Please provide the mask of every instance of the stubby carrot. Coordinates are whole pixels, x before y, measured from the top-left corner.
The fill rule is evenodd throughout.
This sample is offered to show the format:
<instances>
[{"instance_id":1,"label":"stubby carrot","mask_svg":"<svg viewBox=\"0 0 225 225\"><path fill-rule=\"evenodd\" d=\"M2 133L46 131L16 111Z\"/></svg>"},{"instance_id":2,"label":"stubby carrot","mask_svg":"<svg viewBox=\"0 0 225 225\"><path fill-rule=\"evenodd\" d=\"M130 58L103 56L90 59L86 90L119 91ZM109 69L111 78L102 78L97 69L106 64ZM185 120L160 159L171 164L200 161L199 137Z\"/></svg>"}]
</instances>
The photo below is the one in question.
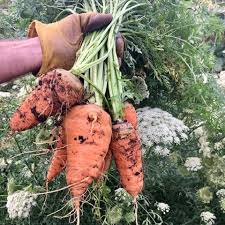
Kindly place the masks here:
<instances>
[{"instance_id":1,"label":"stubby carrot","mask_svg":"<svg viewBox=\"0 0 225 225\"><path fill-rule=\"evenodd\" d=\"M141 143L137 131L130 123L126 122L122 122L114 125L113 128L113 134L112 141L110 147L112 150L116 165L119 172L122 185L126 191L136 199L138 195L142 190L143 186L143 173L142 164L141 147Z\"/></svg>"},{"instance_id":2,"label":"stubby carrot","mask_svg":"<svg viewBox=\"0 0 225 225\"><path fill-rule=\"evenodd\" d=\"M72 106L81 102L83 95L83 87L81 83L78 78L77 78L69 72L61 69L58 69L41 76L39 79L39 83L31 93L24 101L21 105L12 116L10 120L10 126L13 131L22 131L31 128L41 122L43 122L50 116L55 115L58 113L62 113L67 110Z\"/></svg>"}]
</instances>

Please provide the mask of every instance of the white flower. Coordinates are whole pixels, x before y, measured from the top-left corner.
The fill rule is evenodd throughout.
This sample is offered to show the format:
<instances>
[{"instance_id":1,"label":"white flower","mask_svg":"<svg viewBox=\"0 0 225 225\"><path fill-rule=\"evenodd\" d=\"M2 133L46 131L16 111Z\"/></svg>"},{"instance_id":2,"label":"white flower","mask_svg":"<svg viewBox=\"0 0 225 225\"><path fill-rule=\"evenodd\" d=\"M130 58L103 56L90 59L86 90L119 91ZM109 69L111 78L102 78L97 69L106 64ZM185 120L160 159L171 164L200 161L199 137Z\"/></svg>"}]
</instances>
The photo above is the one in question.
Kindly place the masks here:
<instances>
[{"instance_id":1,"label":"white flower","mask_svg":"<svg viewBox=\"0 0 225 225\"><path fill-rule=\"evenodd\" d=\"M2 97L3 98L7 98L11 97L11 93L7 92L1 92L0 90L0 99Z\"/></svg>"},{"instance_id":2,"label":"white flower","mask_svg":"<svg viewBox=\"0 0 225 225\"><path fill-rule=\"evenodd\" d=\"M222 150L224 148L224 144L222 142L218 142L214 144L215 151L216 150Z\"/></svg>"},{"instance_id":3,"label":"white flower","mask_svg":"<svg viewBox=\"0 0 225 225\"><path fill-rule=\"evenodd\" d=\"M115 190L115 200L121 202L126 203L128 206L132 204L133 200L132 196L129 194L128 194L126 190L122 188L119 188Z\"/></svg>"},{"instance_id":4,"label":"white flower","mask_svg":"<svg viewBox=\"0 0 225 225\"><path fill-rule=\"evenodd\" d=\"M202 126L200 127L198 127L198 128L194 130L195 136L198 137L204 136L205 132Z\"/></svg>"},{"instance_id":5,"label":"white flower","mask_svg":"<svg viewBox=\"0 0 225 225\"><path fill-rule=\"evenodd\" d=\"M162 147L158 145L157 145L154 150L155 154L160 155L158 156L163 156L164 157L169 155L170 154L170 150L168 148Z\"/></svg>"},{"instance_id":6,"label":"white flower","mask_svg":"<svg viewBox=\"0 0 225 225\"><path fill-rule=\"evenodd\" d=\"M219 198L225 198L225 189L221 189L217 191L216 194Z\"/></svg>"},{"instance_id":7,"label":"white flower","mask_svg":"<svg viewBox=\"0 0 225 225\"><path fill-rule=\"evenodd\" d=\"M201 169L202 167L201 163L201 159L197 157L188 157L185 162L184 166L186 167L188 171L197 171Z\"/></svg>"},{"instance_id":8,"label":"white flower","mask_svg":"<svg viewBox=\"0 0 225 225\"><path fill-rule=\"evenodd\" d=\"M204 225L211 225L215 224L215 221L214 221L216 218L214 214L210 212L206 211L208 212L202 212L200 216L202 221L206 224Z\"/></svg>"},{"instance_id":9,"label":"white flower","mask_svg":"<svg viewBox=\"0 0 225 225\"><path fill-rule=\"evenodd\" d=\"M197 136L199 143L198 143L200 150L199 148L199 153L202 153L204 158L205 157L210 158L211 156L211 150L209 146L210 143L208 141L208 135L206 129L202 126L198 128L194 131L196 138Z\"/></svg>"},{"instance_id":10,"label":"white flower","mask_svg":"<svg viewBox=\"0 0 225 225\"><path fill-rule=\"evenodd\" d=\"M18 191L14 193L7 196L7 202L6 206L8 211L9 216L11 219L20 218L24 218L28 217L32 207L36 205L36 201L34 200L38 197L34 195L33 196L30 192L24 191Z\"/></svg>"},{"instance_id":11,"label":"white flower","mask_svg":"<svg viewBox=\"0 0 225 225\"><path fill-rule=\"evenodd\" d=\"M4 158L0 158L0 170L2 170L6 168L7 166L6 162Z\"/></svg>"},{"instance_id":12,"label":"white flower","mask_svg":"<svg viewBox=\"0 0 225 225\"><path fill-rule=\"evenodd\" d=\"M187 137L188 138L186 133L189 129L188 127L184 125L183 121L180 120L174 117L169 113L158 108L155 108L146 107L142 108L137 110L137 111L139 123L139 131L144 150L148 149L154 145L166 146L167 148L171 147L171 145L175 144L179 144L183 140L187 140Z\"/></svg>"},{"instance_id":13,"label":"white flower","mask_svg":"<svg viewBox=\"0 0 225 225\"><path fill-rule=\"evenodd\" d=\"M22 171L21 169L21 173L24 177L28 178L31 178L33 174L32 173L27 167L23 167Z\"/></svg>"},{"instance_id":14,"label":"white flower","mask_svg":"<svg viewBox=\"0 0 225 225\"><path fill-rule=\"evenodd\" d=\"M180 133L182 134L180 135L182 140L187 140L188 139L188 135L184 133Z\"/></svg>"},{"instance_id":15,"label":"white flower","mask_svg":"<svg viewBox=\"0 0 225 225\"><path fill-rule=\"evenodd\" d=\"M168 204L164 203L156 203L157 209L163 213L164 214L168 213L170 210L170 206Z\"/></svg>"}]
</instances>

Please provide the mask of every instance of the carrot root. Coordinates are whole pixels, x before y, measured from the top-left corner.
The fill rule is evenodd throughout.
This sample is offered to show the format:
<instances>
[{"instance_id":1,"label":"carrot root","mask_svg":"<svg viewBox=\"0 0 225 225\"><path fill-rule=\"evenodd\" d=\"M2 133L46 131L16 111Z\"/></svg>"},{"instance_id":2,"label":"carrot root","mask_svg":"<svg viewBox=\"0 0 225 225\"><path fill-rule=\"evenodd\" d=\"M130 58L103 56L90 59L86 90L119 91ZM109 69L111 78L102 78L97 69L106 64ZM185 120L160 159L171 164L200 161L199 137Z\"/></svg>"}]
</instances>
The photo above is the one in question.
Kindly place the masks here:
<instances>
[{"instance_id":1,"label":"carrot root","mask_svg":"<svg viewBox=\"0 0 225 225\"><path fill-rule=\"evenodd\" d=\"M56 148L54 151L48 170L46 179L46 183L48 183L52 181L66 166L67 156L67 151L66 146L64 143L64 139L63 130L61 126L60 126L58 131L58 135L57 139Z\"/></svg>"},{"instance_id":2,"label":"carrot root","mask_svg":"<svg viewBox=\"0 0 225 225\"><path fill-rule=\"evenodd\" d=\"M56 115L57 113L61 113L76 104L81 102L83 95L83 87L79 79L74 76L69 72L65 70L59 69L47 73L39 78L39 83L36 87L24 101L21 105L12 116L10 120L10 128L14 131L21 131L29 129L46 120L50 116Z\"/></svg>"},{"instance_id":3,"label":"carrot root","mask_svg":"<svg viewBox=\"0 0 225 225\"><path fill-rule=\"evenodd\" d=\"M102 166L108 150L111 139L112 132L111 119L109 115L100 107L96 105L88 104L90 105L85 105L77 106L73 107L69 113L65 116L63 124L63 128L65 133L65 140L67 147L67 162L66 175L67 183L69 186L74 183L78 183L82 180L86 179L79 187L73 186L70 189L71 194L74 199L74 206L77 211L80 206L80 202L87 189L88 185L92 183L94 179L98 179L101 174Z\"/></svg>"},{"instance_id":4,"label":"carrot root","mask_svg":"<svg viewBox=\"0 0 225 225\"><path fill-rule=\"evenodd\" d=\"M117 168L119 172L122 185L126 191L131 194L135 199L142 190L143 186L143 171L142 167L141 146L140 137L139 139L138 133L130 123L125 122L119 123L113 126L113 139L112 137L111 147Z\"/></svg>"}]
</instances>

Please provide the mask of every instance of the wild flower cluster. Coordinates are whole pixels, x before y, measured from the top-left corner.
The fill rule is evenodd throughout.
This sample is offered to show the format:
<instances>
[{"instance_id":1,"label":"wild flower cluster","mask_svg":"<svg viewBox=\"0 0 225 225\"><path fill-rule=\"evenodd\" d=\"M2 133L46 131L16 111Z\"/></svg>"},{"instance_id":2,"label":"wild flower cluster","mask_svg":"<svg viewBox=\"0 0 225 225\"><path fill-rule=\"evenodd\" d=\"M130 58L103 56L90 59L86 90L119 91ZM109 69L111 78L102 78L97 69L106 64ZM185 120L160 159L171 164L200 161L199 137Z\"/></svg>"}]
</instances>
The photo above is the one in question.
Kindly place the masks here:
<instances>
[{"instance_id":1,"label":"wild flower cluster","mask_svg":"<svg viewBox=\"0 0 225 225\"><path fill-rule=\"evenodd\" d=\"M219 141L214 144L214 149L220 151L218 150L222 150L225 146L225 138L223 138L223 139Z\"/></svg>"},{"instance_id":2,"label":"wild flower cluster","mask_svg":"<svg viewBox=\"0 0 225 225\"><path fill-rule=\"evenodd\" d=\"M36 205L36 201L37 196L33 195L29 192L25 191L17 191L12 194L8 195L7 199L7 203L6 205L8 212L10 218L12 219L19 218L19 219L26 218L28 217L31 211L32 207Z\"/></svg>"},{"instance_id":3,"label":"wild flower cluster","mask_svg":"<svg viewBox=\"0 0 225 225\"><path fill-rule=\"evenodd\" d=\"M185 162L184 166L186 167L188 171L193 171L195 172L201 169L202 169L202 163L200 158L196 157L188 157Z\"/></svg>"},{"instance_id":4,"label":"wild flower cluster","mask_svg":"<svg viewBox=\"0 0 225 225\"><path fill-rule=\"evenodd\" d=\"M215 216L213 213L206 211L207 212L202 212L200 216L203 223L204 221L205 225L211 225L215 224L216 217Z\"/></svg>"},{"instance_id":5,"label":"wild flower cluster","mask_svg":"<svg viewBox=\"0 0 225 225\"><path fill-rule=\"evenodd\" d=\"M225 189L222 189L218 190L216 194L219 199L219 202L221 210L225 213Z\"/></svg>"},{"instance_id":6,"label":"wild flower cluster","mask_svg":"<svg viewBox=\"0 0 225 225\"><path fill-rule=\"evenodd\" d=\"M214 160L212 165L210 166L206 172L207 179L213 186L220 187L224 187L225 185L225 159L222 157L215 157L214 155Z\"/></svg>"},{"instance_id":7,"label":"wild flower cluster","mask_svg":"<svg viewBox=\"0 0 225 225\"><path fill-rule=\"evenodd\" d=\"M0 158L0 170L2 170L6 168L7 166L8 165L12 163L12 160L10 159Z\"/></svg>"},{"instance_id":8,"label":"wild flower cluster","mask_svg":"<svg viewBox=\"0 0 225 225\"><path fill-rule=\"evenodd\" d=\"M162 212L164 214L168 213L170 210L170 206L168 204L160 202L161 203L156 203L157 209L158 210Z\"/></svg>"},{"instance_id":9,"label":"wild flower cluster","mask_svg":"<svg viewBox=\"0 0 225 225\"><path fill-rule=\"evenodd\" d=\"M117 224L122 221L125 222L125 221L129 224L134 222L135 220L135 216L133 208L133 197L127 193L125 189L121 188L119 188L115 190L115 200L117 204L113 207L108 210L106 217L109 224Z\"/></svg>"},{"instance_id":10,"label":"wild flower cluster","mask_svg":"<svg viewBox=\"0 0 225 225\"><path fill-rule=\"evenodd\" d=\"M217 191L216 194L219 198L225 198L225 189L221 189Z\"/></svg>"},{"instance_id":11,"label":"wild flower cluster","mask_svg":"<svg viewBox=\"0 0 225 225\"><path fill-rule=\"evenodd\" d=\"M160 146L161 145L157 145L154 149L154 153L157 155L164 157L169 155L170 154L170 150L168 148Z\"/></svg>"},{"instance_id":12,"label":"wild flower cluster","mask_svg":"<svg viewBox=\"0 0 225 225\"><path fill-rule=\"evenodd\" d=\"M131 206L133 201L133 200L132 196L127 193L125 189L121 188L119 188L115 190L115 199L117 202L124 203L128 206Z\"/></svg>"},{"instance_id":13,"label":"wild flower cluster","mask_svg":"<svg viewBox=\"0 0 225 225\"><path fill-rule=\"evenodd\" d=\"M202 187L204 188L199 189L197 193L197 195L200 201L206 204L209 204L213 199L213 194L210 189L210 187Z\"/></svg>"},{"instance_id":14,"label":"wild flower cluster","mask_svg":"<svg viewBox=\"0 0 225 225\"><path fill-rule=\"evenodd\" d=\"M143 145L144 153L151 147L154 147L154 150L157 155L165 156L169 155L170 150L168 149L174 144L179 144L183 141L188 139L187 132L189 129L182 121L174 117L169 113L158 108L143 107L145 108L138 109L137 111L139 123L139 131L141 136L141 140Z\"/></svg>"},{"instance_id":15,"label":"wild flower cluster","mask_svg":"<svg viewBox=\"0 0 225 225\"><path fill-rule=\"evenodd\" d=\"M211 156L211 149L209 145L210 144L208 140L208 135L206 129L202 126L199 127L195 130L194 131L195 136L198 138L199 154L200 152L203 156L204 157L210 158Z\"/></svg>"},{"instance_id":16,"label":"wild flower cluster","mask_svg":"<svg viewBox=\"0 0 225 225\"><path fill-rule=\"evenodd\" d=\"M7 166L6 162L4 158L0 158L0 170L5 169Z\"/></svg>"}]
</instances>

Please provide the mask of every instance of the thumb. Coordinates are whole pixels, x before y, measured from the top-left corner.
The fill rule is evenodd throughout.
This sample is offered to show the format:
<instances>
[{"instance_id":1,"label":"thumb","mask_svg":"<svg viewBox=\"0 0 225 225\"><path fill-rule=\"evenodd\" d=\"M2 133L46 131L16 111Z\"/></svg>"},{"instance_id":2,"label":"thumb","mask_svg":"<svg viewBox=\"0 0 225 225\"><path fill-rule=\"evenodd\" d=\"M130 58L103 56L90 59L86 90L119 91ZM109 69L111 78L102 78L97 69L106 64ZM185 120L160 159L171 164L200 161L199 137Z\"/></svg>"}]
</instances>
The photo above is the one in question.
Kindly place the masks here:
<instances>
[{"instance_id":1,"label":"thumb","mask_svg":"<svg viewBox=\"0 0 225 225\"><path fill-rule=\"evenodd\" d=\"M81 28L83 33L86 33L94 31L100 29L109 24L110 24L113 18L111 14L96 13L92 12L87 12L89 13L84 13L80 14Z\"/></svg>"}]
</instances>

